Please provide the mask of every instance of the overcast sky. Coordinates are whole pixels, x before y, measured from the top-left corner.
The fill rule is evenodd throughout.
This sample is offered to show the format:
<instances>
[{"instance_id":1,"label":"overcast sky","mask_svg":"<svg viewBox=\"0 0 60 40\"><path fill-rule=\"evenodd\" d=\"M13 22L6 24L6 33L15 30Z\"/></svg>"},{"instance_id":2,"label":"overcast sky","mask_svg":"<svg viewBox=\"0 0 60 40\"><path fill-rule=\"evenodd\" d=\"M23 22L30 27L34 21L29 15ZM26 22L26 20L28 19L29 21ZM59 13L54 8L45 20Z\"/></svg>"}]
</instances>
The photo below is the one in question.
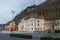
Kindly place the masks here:
<instances>
[{"instance_id":1,"label":"overcast sky","mask_svg":"<svg viewBox=\"0 0 60 40\"><path fill-rule=\"evenodd\" d=\"M34 4L38 5L39 4L45 1L46 0L0 0L0 24L3 24L8 22L9 21L13 19L12 17L12 13L11 10L12 10L16 11L14 15L14 18L19 12L20 14L21 10L23 10L28 6L30 6Z\"/></svg>"}]
</instances>

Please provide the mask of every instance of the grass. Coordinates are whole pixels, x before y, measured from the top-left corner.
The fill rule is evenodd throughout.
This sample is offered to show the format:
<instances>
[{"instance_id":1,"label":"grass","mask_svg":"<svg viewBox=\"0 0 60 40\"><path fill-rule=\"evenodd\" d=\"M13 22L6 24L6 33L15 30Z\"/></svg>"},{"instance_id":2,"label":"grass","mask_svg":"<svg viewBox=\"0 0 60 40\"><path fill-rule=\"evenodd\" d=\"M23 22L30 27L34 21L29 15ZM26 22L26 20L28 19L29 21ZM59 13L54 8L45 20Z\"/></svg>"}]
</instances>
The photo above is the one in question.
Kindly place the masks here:
<instances>
[{"instance_id":1,"label":"grass","mask_svg":"<svg viewBox=\"0 0 60 40\"><path fill-rule=\"evenodd\" d=\"M11 37L22 38L27 39L31 39L32 37L32 35L22 34L10 34Z\"/></svg>"}]
</instances>

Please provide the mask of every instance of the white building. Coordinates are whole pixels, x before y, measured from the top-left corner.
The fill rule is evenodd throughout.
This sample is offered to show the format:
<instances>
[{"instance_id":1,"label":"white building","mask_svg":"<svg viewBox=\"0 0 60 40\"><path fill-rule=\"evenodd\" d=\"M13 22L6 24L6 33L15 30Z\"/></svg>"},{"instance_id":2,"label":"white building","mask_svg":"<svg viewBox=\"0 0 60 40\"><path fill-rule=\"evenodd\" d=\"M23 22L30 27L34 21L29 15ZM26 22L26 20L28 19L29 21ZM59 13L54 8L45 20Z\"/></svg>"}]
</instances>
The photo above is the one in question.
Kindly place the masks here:
<instances>
[{"instance_id":1,"label":"white building","mask_svg":"<svg viewBox=\"0 0 60 40\"><path fill-rule=\"evenodd\" d=\"M38 14L33 14L33 12L30 17L26 16L22 19L21 20L18 26L18 31L44 31L44 18L41 14L41 16L36 15Z\"/></svg>"}]
</instances>

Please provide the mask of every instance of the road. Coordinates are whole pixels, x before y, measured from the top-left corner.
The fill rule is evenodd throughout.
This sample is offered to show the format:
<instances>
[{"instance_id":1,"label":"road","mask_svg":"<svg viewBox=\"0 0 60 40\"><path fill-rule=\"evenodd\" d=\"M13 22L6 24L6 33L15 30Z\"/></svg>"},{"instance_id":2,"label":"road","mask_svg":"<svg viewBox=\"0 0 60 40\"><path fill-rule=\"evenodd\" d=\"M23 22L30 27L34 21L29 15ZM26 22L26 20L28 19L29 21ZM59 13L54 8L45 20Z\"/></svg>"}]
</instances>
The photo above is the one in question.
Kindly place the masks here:
<instances>
[{"instance_id":1,"label":"road","mask_svg":"<svg viewBox=\"0 0 60 40\"><path fill-rule=\"evenodd\" d=\"M8 36L11 34L0 34L0 40L40 40L40 35L38 38L38 35L33 35L33 39L29 39L17 38Z\"/></svg>"},{"instance_id":2,"label":"road","mask_svg":"<svg viewBox=\"0 0 60 40\"><path fill-rule=\"evenodd\" d=\"M26 39L20 38L10 37L10 34L4 34L0 33L0 40L40 40L41 35L42 36L45 36L47 34L45 33L41 32L43 33L36 33L30 34L28 35L32 35L33 38L31 39Z\"/></svg>"},{"instance_id":3,"label":"road","mask_svg":"<svg viewBox=\"0 0 60 40\"><path fill-rule=\"evenodd\" d=\"M20 38L10 37L9 34L0 34L0 40L34 40L32 39L26 39Z\"/></svg>"}]
</instances>

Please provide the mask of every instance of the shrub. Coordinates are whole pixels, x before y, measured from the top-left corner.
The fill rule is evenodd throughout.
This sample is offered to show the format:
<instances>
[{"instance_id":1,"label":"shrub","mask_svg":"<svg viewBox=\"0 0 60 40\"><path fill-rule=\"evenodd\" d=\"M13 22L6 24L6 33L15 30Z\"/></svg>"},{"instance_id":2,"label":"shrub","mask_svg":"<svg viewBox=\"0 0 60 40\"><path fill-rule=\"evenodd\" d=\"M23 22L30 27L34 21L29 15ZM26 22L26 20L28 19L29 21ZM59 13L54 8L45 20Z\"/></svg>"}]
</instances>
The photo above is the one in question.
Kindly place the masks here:
<instances>
[{"instance_id":1,"label":"shrub","mask_svg":"<svg viewBox=\"0 0 60 40\"><path fill-rule=\"evenodd\" d=\"M53 38L51 37L42 37L39 39L44 40L53 40Z\"/></svg>"},{"instance_id":2,"label":"shrub","mask_svg":"<svg viewBox=\"0 0 60 40\"><path fill-rule=\"evenodd\" d=\"M32 35L22 34L10 34L11 37L23 38L27 38L28 39L32 38Z\"/></svg>"},{"instance_id":3,"label":"shrub","mask_svg":"<svg viewBox=\"0 0 60 40\"><path fill-rule=\"evenodd\" d=\"M44 40L60 40L60 38L56 38L50 37L42 37L39 39Z\"/></svg>"},{"instance_id":4,"label":"shrub","mask_svg":"<svg viewBox=\"0 0 60 40\"><path fill-rule=\"evenodd\" d=\"M54 30L54 33L60 33L60 30Z\"/></svg>"}]
</instances>

